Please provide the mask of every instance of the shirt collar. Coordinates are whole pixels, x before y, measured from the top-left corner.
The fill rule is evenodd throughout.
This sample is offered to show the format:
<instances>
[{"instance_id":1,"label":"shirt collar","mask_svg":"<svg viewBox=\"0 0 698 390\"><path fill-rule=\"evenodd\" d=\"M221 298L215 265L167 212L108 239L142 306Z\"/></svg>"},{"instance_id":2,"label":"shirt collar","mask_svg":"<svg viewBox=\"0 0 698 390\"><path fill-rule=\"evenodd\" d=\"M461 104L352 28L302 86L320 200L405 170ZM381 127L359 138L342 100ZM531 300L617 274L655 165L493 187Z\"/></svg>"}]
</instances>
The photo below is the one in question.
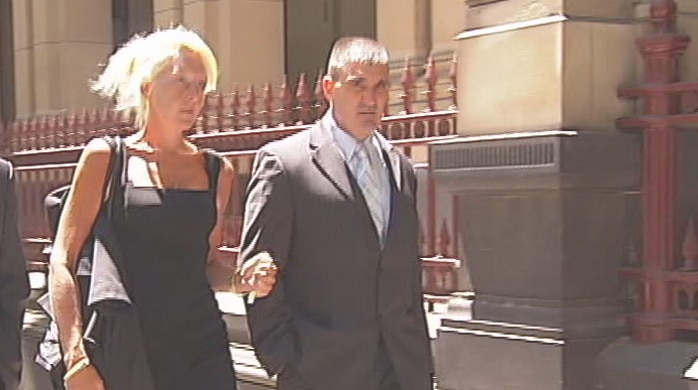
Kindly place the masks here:
<instances>
[{"instance_id":1,"label":"shirt collar","mask_svg":"<svg viewBox=\"0 0 698 390\"><path fill-rule=\"evenodd\" d=\"M325 118L335 144L338 148L346 162L350 161L359 146L359 141L347 132L341 129L335 120L329 109L329 111Z\"/></svg>"},{"instance_id":2,"label":"shirt collar","mask_svg":"<svg viewBox=\"0 0 698 390\"><path fill-rule=\"evenodd\" d=\"M346 162L351 161L359 146L360 141L359 141L338 125L332 114L331 109L329 109L324 119L327 126L325 127L329 128L335 143L339 149ZM375 131L374 132L371 137L371 141L378 150L389 150L391 146L379 132Z\"/></svg>"}]
</instances>

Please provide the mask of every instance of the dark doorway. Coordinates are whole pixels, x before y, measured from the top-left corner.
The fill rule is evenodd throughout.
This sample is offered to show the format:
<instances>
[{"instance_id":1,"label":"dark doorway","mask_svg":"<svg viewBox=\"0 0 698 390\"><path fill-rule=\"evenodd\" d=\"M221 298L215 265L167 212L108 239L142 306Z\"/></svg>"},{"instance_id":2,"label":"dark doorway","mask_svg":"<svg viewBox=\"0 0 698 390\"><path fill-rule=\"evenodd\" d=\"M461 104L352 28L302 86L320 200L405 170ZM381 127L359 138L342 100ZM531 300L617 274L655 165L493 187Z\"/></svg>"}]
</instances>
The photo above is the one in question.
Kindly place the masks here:
<instances>
[{"instance_id":1,"label":"dark doorway","mask_svg":"<svg viewBox=\"0 0 698 390\"><path fill-rule=\"evenodd\" d=\"M320 70L324 70L331 45L339 37L351 35L356 35L376 38L376 0L286 0L285 4L286 72L289 77L290 82L295 82L300 73L305 73L309 76L310 80L314 80Z\"/></svg>"},{"instance_id":2,"label":"dark doorway","mask_svg":"<svg viewBox=\"0 0 698 390\"><path fill-rule=\"evenodd\" d=\"M147 33L152 31L153 27L153 0L112 0L113 42L115 50L137 33Z\"/></svg>"}]
</instances>

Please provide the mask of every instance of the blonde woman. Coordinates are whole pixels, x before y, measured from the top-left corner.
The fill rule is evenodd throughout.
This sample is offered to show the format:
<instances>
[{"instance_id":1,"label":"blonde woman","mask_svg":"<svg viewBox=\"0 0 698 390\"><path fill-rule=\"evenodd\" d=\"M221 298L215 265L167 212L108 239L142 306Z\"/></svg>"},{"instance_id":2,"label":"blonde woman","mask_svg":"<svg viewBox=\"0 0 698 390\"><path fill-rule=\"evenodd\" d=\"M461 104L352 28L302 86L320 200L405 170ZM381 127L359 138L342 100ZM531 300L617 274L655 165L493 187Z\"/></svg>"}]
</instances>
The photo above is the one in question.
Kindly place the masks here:
<instances>
[{"instance_id":1,"label":"blonde woman","mask_svg":"<svg viewBox=\"0 0 698 390\"><path fill-rule=\"evenodd\" d=\"M138 132L123 140L125 155L124 217L112 220L122 254L129 296L137 310L148 364L156 389L235 389L235 376L229 354L225 328L206 276L206 266L215 260L216 248L221 244L223 212L233 186L233 167L224 159L218 172L210 172L206 154L186 139L185 132L190 129L203 106L205 95L215 89L217 81L217 63L212 51L202 39L192 31L180 27L155 32L146 36L136 36L111 56L103 72L92 86L93 90L116 101L116 110L136 110ZM93 139L87 145L78 162L71 190L59 222L50 262L49 288L66 370L65 385L68 390L98 390L110 388L90 361L82 338L83 320L80 314L80 293L76 286L75 269L80 250L89 235L105 196L95 188L102 188L108 176L111 147L102 139ZM234 279L230 289L239 292L254 291L257 297L267 296L275 281L275 270L268 257L261 256L256 264Z\"/></svg>"}]
</instances>

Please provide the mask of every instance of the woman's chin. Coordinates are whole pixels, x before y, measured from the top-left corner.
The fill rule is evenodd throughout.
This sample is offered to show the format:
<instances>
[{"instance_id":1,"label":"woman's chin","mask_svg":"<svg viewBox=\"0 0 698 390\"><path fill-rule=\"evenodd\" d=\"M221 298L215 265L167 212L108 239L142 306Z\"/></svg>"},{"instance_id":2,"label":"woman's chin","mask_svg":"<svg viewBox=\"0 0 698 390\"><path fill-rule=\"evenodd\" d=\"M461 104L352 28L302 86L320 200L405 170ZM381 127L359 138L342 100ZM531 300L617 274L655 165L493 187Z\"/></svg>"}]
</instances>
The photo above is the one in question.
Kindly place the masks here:
<instances>
[{"instance_id":1,"label":"woman's chin","mask_svg":"<svg viewBox=\"0 0 698 390\"><path fill-rule=\"evenodd\" d=\"M188 133L193 132L196 121L194 120L181 120L176 123L175 122L175 127L182 133Z\"/></svg>"}]
</instances>

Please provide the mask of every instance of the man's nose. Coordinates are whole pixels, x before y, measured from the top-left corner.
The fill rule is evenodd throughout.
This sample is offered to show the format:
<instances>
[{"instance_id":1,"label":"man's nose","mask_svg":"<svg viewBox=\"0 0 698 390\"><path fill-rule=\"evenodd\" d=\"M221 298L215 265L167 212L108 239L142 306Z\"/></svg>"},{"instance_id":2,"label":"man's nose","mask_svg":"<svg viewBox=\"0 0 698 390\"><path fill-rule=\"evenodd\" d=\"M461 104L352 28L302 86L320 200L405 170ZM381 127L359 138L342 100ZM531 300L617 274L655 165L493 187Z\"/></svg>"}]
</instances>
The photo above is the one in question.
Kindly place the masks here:
<instances>
[{"instance_id":1,"label":"man's nose","mask_svg":"<svg viewBox=\"0 0 698 390\"><path fill-rule=\"evenodd\" d=\"M362 103L365 105L375 107L377 103L377 96L376 89L374 88L367 88L363 91L362 96Z\"/></svg>"}]
</instances>

